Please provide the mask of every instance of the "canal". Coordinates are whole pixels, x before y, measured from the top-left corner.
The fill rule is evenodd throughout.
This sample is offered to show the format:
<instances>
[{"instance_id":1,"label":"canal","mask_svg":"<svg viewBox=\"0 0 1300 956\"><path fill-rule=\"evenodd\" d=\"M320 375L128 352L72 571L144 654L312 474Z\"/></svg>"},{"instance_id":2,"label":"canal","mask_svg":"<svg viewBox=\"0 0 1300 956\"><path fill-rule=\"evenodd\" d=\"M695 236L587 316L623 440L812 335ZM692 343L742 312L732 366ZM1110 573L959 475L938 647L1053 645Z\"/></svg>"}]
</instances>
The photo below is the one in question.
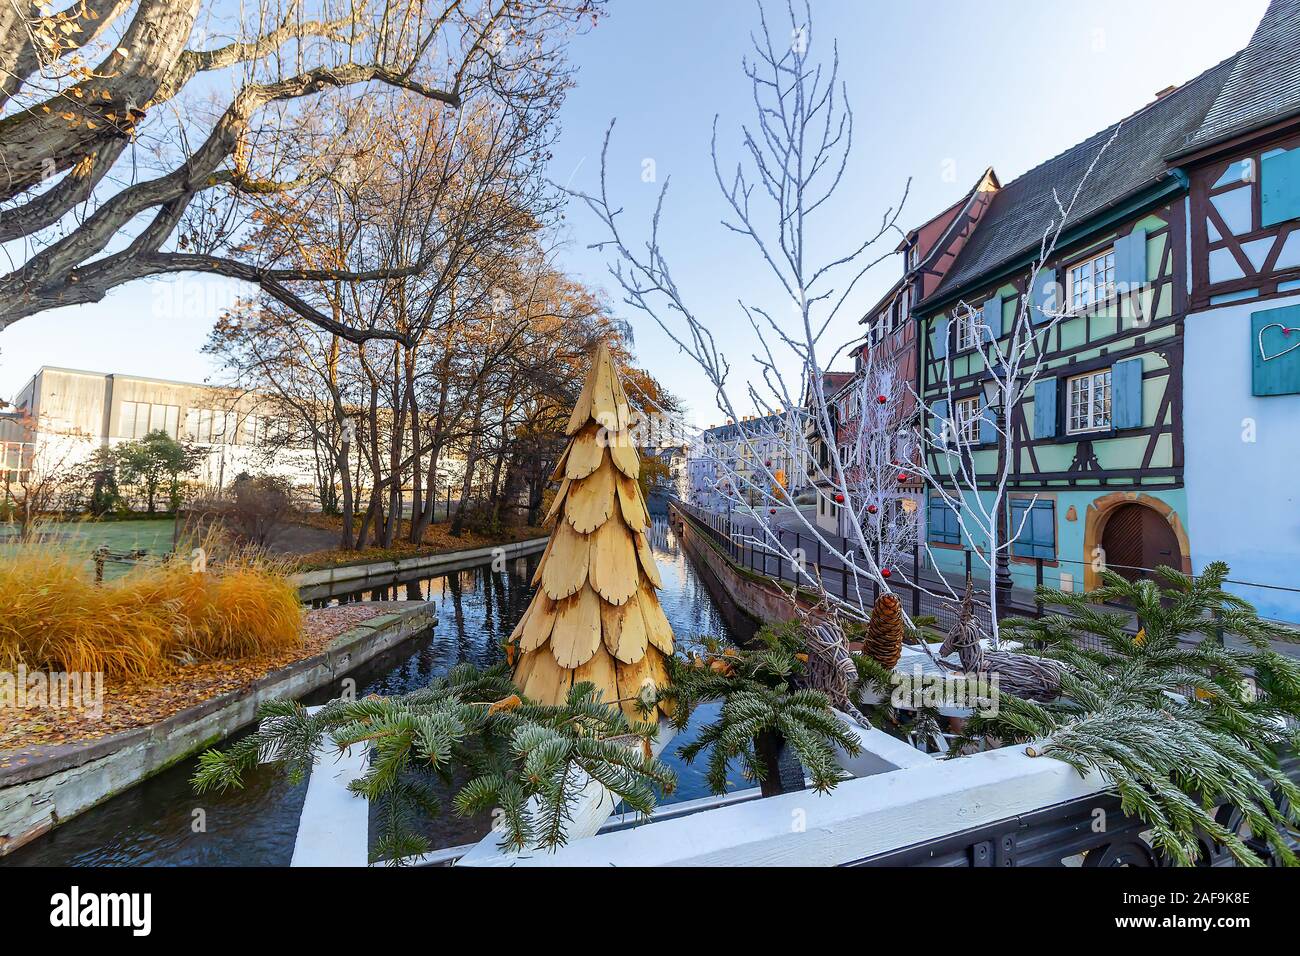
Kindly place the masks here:
<instances>
[{"instance_id":1,"label":"canal","mask_svg":"<svg viewBox=\"0 0 1300 956\"><path fill-rule=\"evenodd\" d=\"M65 823L46 836L0 860L0 866L45 865L185 865L288 866L307 784L290 785L276 769L264 766L247 775L244 790L197 796L188 783L198 761L190 758ZM354 596L358 599L410 598L434 601L438 625L349 674L358 694L400 694L425 686L430 679L465 661L484 667L502 658L501 646L532 598L530 582L538 555L511 561L505 571L494 571L487 565ZM727 621L664 520L657 519L649 536L664 582L659 597L680 645L705 634L746 641L754 627L734 612ZM701 708L686 731L671 743L663 756L678 773L679 787L665 802L694 799L709 794L701 760L691 768L676 758L676 747L692 738L697 727L713 718L713 708ZM436 847L469 843L487 830L484 822L459 820L448 813L421 826ZM337 686L303 697L304 704L323 703L340 692Z\"/></svg>"}]
</instances>

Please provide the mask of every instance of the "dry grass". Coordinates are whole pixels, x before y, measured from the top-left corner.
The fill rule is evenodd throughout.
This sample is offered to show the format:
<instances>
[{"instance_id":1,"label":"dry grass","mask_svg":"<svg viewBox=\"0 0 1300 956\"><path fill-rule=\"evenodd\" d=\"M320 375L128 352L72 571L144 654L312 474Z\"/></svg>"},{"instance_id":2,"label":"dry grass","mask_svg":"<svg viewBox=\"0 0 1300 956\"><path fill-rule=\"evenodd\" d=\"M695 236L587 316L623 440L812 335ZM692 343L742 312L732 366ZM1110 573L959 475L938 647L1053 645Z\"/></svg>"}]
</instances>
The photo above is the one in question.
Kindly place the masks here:
<instances>
[{"instance_id":1,"label":"dry grass","mask_svg":"<svg viewBox=\"0 0 1300 956\"><path fill-rule=\"evenodd\" d=\"M204 572L193 571L188 557L177 557L160 564L139 566L119 578L97 586L87 571L85 554L55 543L40 540L0 552L0 669L12 670L19 666L73 672L101 672L112 678L159 676L178 664L204 660L231 659L285 650L300 645L302 609L295 588L286 581L282 567L251 554L233 553L210 563Z\"/></svg>"},{"instance_id":2,"label":"dry grass","mask_svg":"<svg viewBox=\"0 0 1300 956\"><path fill-rule=\"evenodd\" d=\"M271 672L324 651L339 636L372 617L400 610L402 606L379 601L309 610L304 614L302 643L286 650L234 660L211 660L171 669L160 675L136 678L119 678L105 681L102 714L76 706L63 708L0 709L0 771L22 762L22 756L37 757L45 746L63 745L99 738L156 723L184 709L226 693L242 691Z\"/></svg>"}]
</instances>

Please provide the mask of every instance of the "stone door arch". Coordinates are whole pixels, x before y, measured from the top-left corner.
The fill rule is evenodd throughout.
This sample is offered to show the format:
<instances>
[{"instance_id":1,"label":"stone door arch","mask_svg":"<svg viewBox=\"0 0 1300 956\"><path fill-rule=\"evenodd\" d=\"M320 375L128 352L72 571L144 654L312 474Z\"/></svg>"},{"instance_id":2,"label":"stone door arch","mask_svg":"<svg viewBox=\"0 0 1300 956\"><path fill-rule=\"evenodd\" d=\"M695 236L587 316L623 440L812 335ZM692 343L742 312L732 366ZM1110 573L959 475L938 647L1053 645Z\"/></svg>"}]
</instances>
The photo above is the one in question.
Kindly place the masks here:
<instances>
[{"instance_id":1,"label":"stone door arch","mask_svg":"<svg viewBox=\"0 0 1300 956\"><path fill-rule=\"evenodd\" d=\"M1114 517L1118 523L1111 529L1112 549L1115 533L1138 534L1145 533L1153 538L1167 533L1171 548L1148 540L1145 552L1173 551L1167 558L1162 557L1155 563L1164 563L1191 574L1190 546L1184 526L1174 508L1155 496L1137 492L1119 492L1097 498L1088 506L1085 527L1084 558L1085 562L1084 587L1090 590L1101 585L1099 562L1107 539L1107 528ZM1107 553L1105 558L1112 563L1128 563ZM1143 554L1142 544L1131 549L1136 554ZM1151 510L1151 515L1143 515L1138 508Z\"/></svg>"}]
</instances>

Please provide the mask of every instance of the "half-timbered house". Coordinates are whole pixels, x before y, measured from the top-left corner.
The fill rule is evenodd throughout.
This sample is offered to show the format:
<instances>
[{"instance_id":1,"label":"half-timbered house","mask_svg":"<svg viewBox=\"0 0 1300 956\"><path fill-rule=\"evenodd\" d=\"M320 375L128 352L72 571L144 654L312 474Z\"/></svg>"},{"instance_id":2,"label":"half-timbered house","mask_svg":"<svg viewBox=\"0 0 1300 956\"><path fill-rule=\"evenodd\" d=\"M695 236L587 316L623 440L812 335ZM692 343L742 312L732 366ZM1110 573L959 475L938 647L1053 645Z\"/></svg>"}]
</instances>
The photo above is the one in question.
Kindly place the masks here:
<instances>
[{"instance_id":1,"label":"half-timbered house","mask_svg":"<svg viewBox=\"0 0 1300 956\"><path fill-rule=\"evenodd\" d=\"M1300 622L1300 592L1281 588L1300 588L1300 290L1300 0L1274 0L1249 45L1238 56L1195 135L1168 159L1186 170L1190 188L1185 201L1191 254L1188 313L1184 326L1184 475L1194 567L1216 557L1231 564L1234 579L1274 586L1237 588L1267 616Z\"/></svg>"},{"instance_id":2,"label":"half-timbered house","mask_svg":"<svg viewBox=\"0 0 1300 956\"><path fill-rule=\"evenodd\" d=\"M1095 586L1102 566L1133 576L1161 564L1192 572L1214 559L1229 560L1236 579L1283 585L1298 579L1293 569L1300 554L1300 512L1288 462L1300 452L1300 350L1275 357L1300 335L1300 0L1274 0L1248 48L1181 86L1162 92L1145 108L1003 186L937 287L916 306L921 350L920 384L929 427L955 440L987 487L1008 455L1011 498L1003 520L1019 533L1012 547L1012 577L1028 588L1041 562L1047 584L1073 589ZM1032 326L1047 329L1043 370L1026 400L1007 414L1008 441L1000 441L982 386L989 375L979 354L991 337L1006 343L1023 300ZM983 549L987 542L966 540L942 498L930 496L926 532L935 565L958 570L967 548ZM1031 283L1029 274L1054 219L1082 181L1083 187L1049 261ZM1300 607L1280 590L1254 588L1241 592L1274 616L1297 617Z\"/></svg>"},{"instance_id":3,"label":"half-timbered house","mask_svg":"<svg viewBox=\"0 0 1300 956\"><path fill-rule=\"evenodd\" d=\"M895 250L902 260L902 275L858 322L865 327L863 341L849 347L854 360L854 372L831 397L842 460L853 470L851 448L860 430L861 409L855 407L862 394L862 376L886 371L904 385L896 389L890 410L889 429L910 433L917 412L915 399L918 368L917 328L912 311L913 304L935 290L988 207L999 185L995 172L987 169L961 199L917 228L907 232ZM823 473L816 482L820 492L819 524L842 536L849 536L849 510L835 506L830 476ZM900 484L898 505L923 517L923 510L919 508L923 493L919 482ZM901 459L911 453L900 444L896 451Z\"/></svg>"}]
</instances>

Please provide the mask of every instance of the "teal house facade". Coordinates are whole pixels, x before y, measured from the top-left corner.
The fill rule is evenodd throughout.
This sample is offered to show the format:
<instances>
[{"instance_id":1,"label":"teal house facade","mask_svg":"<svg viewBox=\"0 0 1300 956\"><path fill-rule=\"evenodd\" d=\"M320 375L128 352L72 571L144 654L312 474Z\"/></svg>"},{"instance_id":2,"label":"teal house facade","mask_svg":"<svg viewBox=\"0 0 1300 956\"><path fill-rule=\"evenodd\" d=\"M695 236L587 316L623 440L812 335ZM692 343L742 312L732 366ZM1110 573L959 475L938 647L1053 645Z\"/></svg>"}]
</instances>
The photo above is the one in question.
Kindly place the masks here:
<instances>
[{"instance_id":1,"label":"teal house facade","mask_svg":"<svg viewBox=\"0 0 1300 956\"><path fill-rule=\"evenodd\" d=\"M921 351L917 382L929 430L949 436L950 454L931 454L930 469L939 474L959 454L988 496L1006 460L1009 499L1003 520L1017 533L1009 567L1016 586L1030 588L1038 581L1072 591L1095 587L1105 567L1134 578L1161 564L1194 573L1213 560L1229 561L1240 593L1272 618L1300 621L1300 569L1300 86L1300 0L1274 0L1247 48L1179 87L1164 92L1142 110L1002 186L940 285L913 308ZM980 354L994 338L1006 350L1020 314L1043 361L1021 404L1005 411L1005 438L1000 437L984 394L990 374ZM988 542L969 539L949 506L934 493L927 498L928 559L941 570L958 573ZM1052 253L1031 281L1030 274L1058 211L1054 193L1066 201L1083 185Z\"/></svg>"}]
</instances>

